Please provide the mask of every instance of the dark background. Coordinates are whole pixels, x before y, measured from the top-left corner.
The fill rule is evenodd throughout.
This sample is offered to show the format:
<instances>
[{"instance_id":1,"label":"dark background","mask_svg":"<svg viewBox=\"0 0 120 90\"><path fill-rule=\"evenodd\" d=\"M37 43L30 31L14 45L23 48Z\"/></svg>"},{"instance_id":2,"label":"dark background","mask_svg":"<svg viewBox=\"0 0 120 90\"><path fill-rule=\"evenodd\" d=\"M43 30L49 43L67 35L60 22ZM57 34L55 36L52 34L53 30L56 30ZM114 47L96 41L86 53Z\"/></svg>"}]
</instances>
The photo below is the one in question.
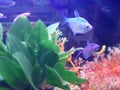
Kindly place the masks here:
<instances>
[{"instance_id":1,"label":"dark background","mask_svg":"<svg viewBox=\"0 0 120 90\"><path fill-rule=\"evenodd\" d=\"M82 17L86 18L93 26L94 28L94 35L98 40L98 44L102 45L104 44L110 46L114 46L119 43L120 43L120 1L118 0L12 0L16 2L16 3L14 6L6 8L0 8L0 13L3 13L8 18L0 18L0 22L2 22L4 27L9 23L13 22L13 19L18 15L21 13L27 12L31 12L31 16L28 17L31 22L37 21L39 19L43 20L47 25L57 22L60 20L60 13L64 13L67 17L74 17L74 10L77 9ZM3 0L6 1L10 1L8 0Z\"/></svg>"},{"instance_id":2,"label":"dark background","mask_svg":"<svg viewBox=\"0 0 120 90\"><path fill-rule=\"evenodd\" d=\"M109 46L113 46L117 44L118 43L120 43L120 1L118 0L69 0L69 5L68 9L69 13L68 12L69 16L73 16L74 15L73 12L74 9L78 9L80 14L84 17L87 18L88 21L93 25L95 33L95 35L99 41L98 43L102 45L104 44Z\"/></svg>"}]
</instances>

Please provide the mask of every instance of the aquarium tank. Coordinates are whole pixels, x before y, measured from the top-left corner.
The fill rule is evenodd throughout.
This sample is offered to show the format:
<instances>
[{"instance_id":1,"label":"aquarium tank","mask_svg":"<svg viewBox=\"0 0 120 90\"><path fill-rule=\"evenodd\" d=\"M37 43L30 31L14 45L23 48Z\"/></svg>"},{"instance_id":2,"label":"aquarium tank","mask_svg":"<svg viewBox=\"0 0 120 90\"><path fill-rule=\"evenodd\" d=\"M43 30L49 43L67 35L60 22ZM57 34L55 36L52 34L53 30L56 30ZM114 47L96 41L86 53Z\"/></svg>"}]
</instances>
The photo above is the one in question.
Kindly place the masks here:
<instances>
[{"instance_id":1,"label":"aquarium tank","mask_svg":"<svg viewBox=\"0 0 120 90\"><path fill-rule=\"evenodd\" d=\"M120 9L120 4L119 0L0 0L0 90L120 90Z\"/></svg>"}]
</instances>

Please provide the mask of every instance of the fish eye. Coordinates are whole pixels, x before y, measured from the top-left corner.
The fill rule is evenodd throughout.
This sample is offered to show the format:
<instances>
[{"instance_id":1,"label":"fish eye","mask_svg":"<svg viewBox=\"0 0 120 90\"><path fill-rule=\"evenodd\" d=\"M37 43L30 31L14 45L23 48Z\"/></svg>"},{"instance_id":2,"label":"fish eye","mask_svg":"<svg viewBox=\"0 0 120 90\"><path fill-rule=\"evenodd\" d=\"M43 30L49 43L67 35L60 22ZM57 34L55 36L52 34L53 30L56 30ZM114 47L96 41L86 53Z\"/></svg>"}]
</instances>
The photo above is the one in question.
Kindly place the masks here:
<instances>
[{"instance_id":1,"label":"fish eye","mask_svg":"<svg viewBox=\"0 0 120 90\"><path fill-rule=\"evenodd\" d=\"M90 26L86 26L87 30L89 27Z\"/></svg>"}]
</instances>

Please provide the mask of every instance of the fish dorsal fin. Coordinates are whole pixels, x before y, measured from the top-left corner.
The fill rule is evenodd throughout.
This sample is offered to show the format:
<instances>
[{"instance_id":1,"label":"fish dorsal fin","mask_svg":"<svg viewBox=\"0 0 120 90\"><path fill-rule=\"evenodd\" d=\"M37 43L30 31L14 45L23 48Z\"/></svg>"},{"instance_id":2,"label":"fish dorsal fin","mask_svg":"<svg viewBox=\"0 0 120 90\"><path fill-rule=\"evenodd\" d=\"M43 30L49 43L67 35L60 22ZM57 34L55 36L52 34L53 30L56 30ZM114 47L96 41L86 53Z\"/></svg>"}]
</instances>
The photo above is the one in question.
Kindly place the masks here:
<instances>
[{"instance_id":1,"label":"fish dorsal fin","mask_svg":"<svg viewBox=\"0 0 120 90\"><path fill-rule=\"evenodd\" d=\"M62 27L60 26L64 27L64 24L65 26L68 22L68 18L64 15L66 14L60 13L60 22L59 27Z\"/></svg>"},{"instance_id":2,"label":"fish dorsal fin","mask_svg":"<svg viewBox=\"0 0 120 90\"><path fill-rule=\"evenodd\" d=\"M74 13L75 17L80 17L78 10L74 10Z\"/></svg>"}]
</instances>

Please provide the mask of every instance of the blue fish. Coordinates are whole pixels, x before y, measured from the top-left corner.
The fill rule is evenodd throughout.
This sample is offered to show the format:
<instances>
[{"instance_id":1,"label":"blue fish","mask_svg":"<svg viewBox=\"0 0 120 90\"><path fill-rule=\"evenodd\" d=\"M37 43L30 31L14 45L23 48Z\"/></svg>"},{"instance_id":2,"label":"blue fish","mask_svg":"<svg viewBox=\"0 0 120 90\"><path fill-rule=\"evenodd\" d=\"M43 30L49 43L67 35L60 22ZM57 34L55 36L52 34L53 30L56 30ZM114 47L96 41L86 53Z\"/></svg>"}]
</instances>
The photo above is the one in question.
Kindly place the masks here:
<instances>
[{"instance_id":1,"label":"blue fish","mask_svg":"<svg viewBox=\"0 0 120 90\"><path fill-rule=\"evenodd\" d=\"M74 37L77 33L80 34L84 34L92 30L93 26L84 18L79 16L79 13L76 11L74 11L75 17L73 18L67 18L65 19L65 23L68 23L69 28L70 28L73 33Z\"/></svg>"},{"instance_id":2,"label":"blue fish","mask_svg":"<svg viewBox=\"0 0 120 90\"><path fill-rule=\"evenodd\" d=\"M79 51L78 56L77 54L77 59L80 55L81 56L86 60L91 56L94 54L96 53L94 52L96 52L100 49L100 45L99 45L95 43L90 43L90 44L86 46L86 47Z\"/></svg>"}]
</instances>

